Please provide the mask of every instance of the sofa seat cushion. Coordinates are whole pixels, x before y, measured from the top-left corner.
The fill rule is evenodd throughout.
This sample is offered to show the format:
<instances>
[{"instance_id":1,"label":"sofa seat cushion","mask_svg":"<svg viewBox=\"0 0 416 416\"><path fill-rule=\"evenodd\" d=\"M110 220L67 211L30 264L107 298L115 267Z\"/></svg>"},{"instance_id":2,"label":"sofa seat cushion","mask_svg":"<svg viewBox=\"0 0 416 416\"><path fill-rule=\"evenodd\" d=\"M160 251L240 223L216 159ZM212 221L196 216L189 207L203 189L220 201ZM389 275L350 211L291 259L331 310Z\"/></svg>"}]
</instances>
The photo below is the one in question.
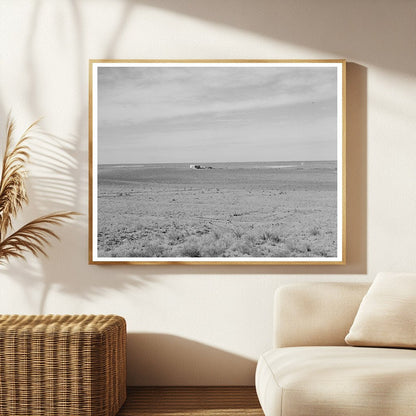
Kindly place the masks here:
<instances>
[{"instance_id":1,"label":"sofa seat cushion","mask_svg":"<svg viewBox=\"0 0 416 416\"><path fill-rule=\"evenodd\" d=\"M373 348L341 346L327 347L292 347L275 349L267 352L260 357L256 372L256 387L259 400L266 416L353 416L407 416L416 415L416 351L408 349Z\"/></svg>"}]
</instances>

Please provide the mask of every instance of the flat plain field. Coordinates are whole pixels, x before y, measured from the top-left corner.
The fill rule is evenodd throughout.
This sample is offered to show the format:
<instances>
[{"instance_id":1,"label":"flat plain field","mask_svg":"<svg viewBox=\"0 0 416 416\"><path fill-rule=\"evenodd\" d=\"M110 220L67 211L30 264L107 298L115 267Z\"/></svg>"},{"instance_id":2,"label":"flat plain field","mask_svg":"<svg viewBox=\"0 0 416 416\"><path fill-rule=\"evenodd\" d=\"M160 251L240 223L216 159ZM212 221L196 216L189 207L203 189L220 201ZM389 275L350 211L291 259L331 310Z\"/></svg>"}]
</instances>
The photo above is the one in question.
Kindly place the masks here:
<instances>
[{"instance_id":1,"label":"flat plain field","mask_svg":"<svg viewBox=\"0 0 416 416\"><path fill-rule=\"evenodd\" d=\"M337 253L337 175L336 162L261 162L251 163L208 164L212 169L190 169L188 164L130 165L99 165L98 170L97 233L98 257L152 258L157 257L193 258L248 257L277 258L306 257L335 257Z\"/></svg>"}]
</instances>

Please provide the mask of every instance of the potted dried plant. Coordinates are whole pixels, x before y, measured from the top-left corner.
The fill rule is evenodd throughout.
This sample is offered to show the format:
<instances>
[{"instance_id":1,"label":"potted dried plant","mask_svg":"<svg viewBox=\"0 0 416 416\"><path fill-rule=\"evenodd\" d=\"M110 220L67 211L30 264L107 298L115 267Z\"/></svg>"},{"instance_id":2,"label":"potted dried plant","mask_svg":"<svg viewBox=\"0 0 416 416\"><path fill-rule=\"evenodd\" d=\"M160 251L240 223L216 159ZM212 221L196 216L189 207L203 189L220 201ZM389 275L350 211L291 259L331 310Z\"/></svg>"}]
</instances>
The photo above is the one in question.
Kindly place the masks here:
<instances>
[{"instance_id":1,"label":"potted dried plant","mask_svg":"<svg viewBox=\"0 0 416 416\"><path fill-rule=\"evenodd\" d=\"M17 230L13 230L13 219L28 201L25 184L25 180L27 175L26 164L29 158L29 148L26 143L31 137L31 132L37 122L28 127L21 137L16 142L13 137L15 128L13 120L9 117L7 125L6 143L3 156L0 184L0 264L5 263L11 258L23 258L28 251L36 256L40 254L46 255L45 248L49 243L50 238L59 239L58 235L52 230L53 226L57 225L77 214L71 211L57 212L42 216L27 223Z\"/></svg>"}]
</instances>

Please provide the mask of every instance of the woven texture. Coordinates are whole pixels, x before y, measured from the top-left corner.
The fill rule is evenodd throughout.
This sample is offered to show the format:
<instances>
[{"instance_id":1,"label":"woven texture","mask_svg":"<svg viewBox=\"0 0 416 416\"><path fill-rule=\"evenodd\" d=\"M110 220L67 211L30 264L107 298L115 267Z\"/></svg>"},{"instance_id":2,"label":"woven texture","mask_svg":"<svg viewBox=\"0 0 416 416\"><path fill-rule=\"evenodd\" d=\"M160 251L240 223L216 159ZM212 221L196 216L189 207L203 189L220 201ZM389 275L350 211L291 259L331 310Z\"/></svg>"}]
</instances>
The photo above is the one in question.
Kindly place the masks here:
<instances>
[{"instance_id":1,"label":"woven texture","mask_svg":"<svg viewBox=\"0 0 416 416\"><path fill-rule=\"evenodd\" d=\"M0 315L0 415L27 416L114 416L126 399L126 324L123 318L112 315L48 315L40 316Z\"/></svg>"}]
</instances>

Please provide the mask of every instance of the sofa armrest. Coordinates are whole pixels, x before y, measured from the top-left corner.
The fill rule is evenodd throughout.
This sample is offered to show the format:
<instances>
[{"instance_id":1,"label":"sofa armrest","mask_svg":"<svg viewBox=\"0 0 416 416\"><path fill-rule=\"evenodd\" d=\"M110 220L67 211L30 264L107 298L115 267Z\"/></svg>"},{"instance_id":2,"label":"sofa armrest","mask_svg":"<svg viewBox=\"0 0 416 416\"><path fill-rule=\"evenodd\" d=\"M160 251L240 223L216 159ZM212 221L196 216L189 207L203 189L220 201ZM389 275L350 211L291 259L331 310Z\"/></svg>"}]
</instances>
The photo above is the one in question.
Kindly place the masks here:
<instances>
[{"instance_id":1,"label":"sofa armrest","mask_svg":"<svg viewBox=\"0 0 416 416\"><path fill-rule=\"evenodd\" d=\"M284 286L276 290L274 305L274 347L309 346L341 346L346 345L344 339L352 324L359 306L370 285L366 283L306 283Z\"/></svg>"}]
</instances>

